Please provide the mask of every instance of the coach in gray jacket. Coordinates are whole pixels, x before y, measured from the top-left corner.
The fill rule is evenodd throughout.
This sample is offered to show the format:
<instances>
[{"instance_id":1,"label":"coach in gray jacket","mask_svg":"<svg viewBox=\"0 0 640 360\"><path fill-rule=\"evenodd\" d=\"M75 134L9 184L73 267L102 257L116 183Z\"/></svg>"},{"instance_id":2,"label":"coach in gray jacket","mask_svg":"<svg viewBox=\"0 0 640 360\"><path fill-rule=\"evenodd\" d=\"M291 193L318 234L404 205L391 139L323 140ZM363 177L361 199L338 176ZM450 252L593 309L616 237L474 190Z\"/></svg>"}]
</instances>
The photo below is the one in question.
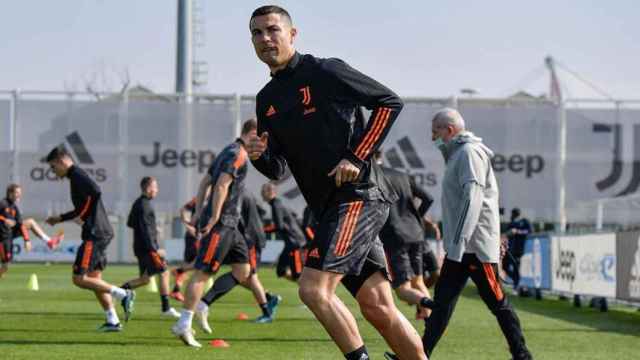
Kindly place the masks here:
<instances>
[{"instance_id":1,"label":"coach in gray jacket","mask_svg":"<svg viewBox=\"0 0 640 360\"><path fill-rule=\"evenodd\" d=\"M499 281L497 264L500 256L500 231L498 197L498 188L490 160L493 155L492 151L482 143L482 139L465 130L464 120L457 110L446 108L436 113L432 121L432 139L445 158L446 168L442 184L442 204L443 242L446 253L446 257L441 270L441 276L435 287L434 310L426 325L423 340L425 351L430 355L447 326L459 296L469 277L474 281L482 299L495 316L508 343L513 359L533 359L526 346L517 315L509 303Z\"/></svg>"}]
</instances>

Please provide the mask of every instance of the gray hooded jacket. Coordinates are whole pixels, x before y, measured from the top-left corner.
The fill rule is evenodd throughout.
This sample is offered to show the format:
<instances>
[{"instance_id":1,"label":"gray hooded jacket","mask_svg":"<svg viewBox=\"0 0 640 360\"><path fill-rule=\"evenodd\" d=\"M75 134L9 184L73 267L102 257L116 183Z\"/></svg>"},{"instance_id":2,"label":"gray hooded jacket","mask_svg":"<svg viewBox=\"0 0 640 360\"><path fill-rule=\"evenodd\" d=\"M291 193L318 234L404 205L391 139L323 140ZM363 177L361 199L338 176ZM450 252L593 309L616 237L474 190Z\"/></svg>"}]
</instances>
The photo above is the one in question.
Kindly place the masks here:
<instances>
[{"instance_id":1,"label":"gray hooded jacket","mask_svg":"<svg viewBox=\"0 0 640 360\"><path fill-rule=\"evenodd\" d=\"M499 262L500 230L498 199L499 195L498 188L490 160L493 155L492 151L482 143L482 139L467 131L463 131L456 136L441 149L445 159L446 168L442 184L443 244L449 260L460 262L465 253L474 253L481 262L495 263Z\"/></svg>"}]
</instances>

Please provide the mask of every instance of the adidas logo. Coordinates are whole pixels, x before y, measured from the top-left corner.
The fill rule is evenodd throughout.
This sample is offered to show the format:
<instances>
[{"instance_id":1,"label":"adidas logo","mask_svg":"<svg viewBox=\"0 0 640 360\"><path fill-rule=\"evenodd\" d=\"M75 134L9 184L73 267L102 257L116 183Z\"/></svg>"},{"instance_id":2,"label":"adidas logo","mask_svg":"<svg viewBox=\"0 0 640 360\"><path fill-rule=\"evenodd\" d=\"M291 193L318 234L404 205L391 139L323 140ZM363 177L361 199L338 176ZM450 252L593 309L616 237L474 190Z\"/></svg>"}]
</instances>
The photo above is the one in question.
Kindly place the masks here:
<instances>
[{"instance_id":1,"label":"adidas logo","mask_svg":"<svg viewBox=\"0 0 640 360\"><path fill-rule=\"evenodd\" d=\"M404 136L397 141L396 145L387 150L384 150L384 157L388 166L395 169L406 169L407 173L414 178L416 184L422 187L432 187L437 185L437 174L433 172L428 172L424 163L420 157L414 145L408 136Z\"/></svg>"},{"instance_id":2,"label":"adidas logo","mask_svg":"<svg viewBox=\"0 0 640 360\"><path fill-rule=\"evenodd\" d=\"M318 248L315 248L309 252L308 257L318 258L320 257L319 254Z\"/></svg>"},{"instance_id":3,"label":"adidas logo","mask_svg":"<svg viewBox=\"0 0 640 360\"><path fill-rule=\"evenodd\" d=\"M104 168L96 168L94 159L85 144L82 138L78 132L74 131L65 137L65 141L59 144L58 147L62 148L69 153L75 162L81 165L83 169L95 180L98 182L103 182L107 180L107 170ZM30 178L34 181L60 181L48 166L35 166L30 171ZM46 156L40 159L40 163L46 164Z\"/></svg>"},{"instance_id":4,"label":"adidas logo","mask_svg":"<svg viewBox=\"0 0 640 360\"><path fill-rule=\"evenodd\" d=\"M267 111L266 114L267 117L274 116L272 115L276 114L276 111L273 105L270 105L270 106Z\"/></svg>"},{"instance_id":5,"label":"adidas logo","mask_svg":"<svg viewBox=\"0 0 640 360\"><path fill-rule=\"evenodd\" d=\"M84 142L77 131L75 131L65 137L66 141L71 147L72 151L69 151L65 143L61 143L56 147L62 148L68 153L74 157L74 161L82 164L91 165L95 163ZM43 163L46 163L46 157L42 157L40 161Z\"/></svg>"}]
</instances>

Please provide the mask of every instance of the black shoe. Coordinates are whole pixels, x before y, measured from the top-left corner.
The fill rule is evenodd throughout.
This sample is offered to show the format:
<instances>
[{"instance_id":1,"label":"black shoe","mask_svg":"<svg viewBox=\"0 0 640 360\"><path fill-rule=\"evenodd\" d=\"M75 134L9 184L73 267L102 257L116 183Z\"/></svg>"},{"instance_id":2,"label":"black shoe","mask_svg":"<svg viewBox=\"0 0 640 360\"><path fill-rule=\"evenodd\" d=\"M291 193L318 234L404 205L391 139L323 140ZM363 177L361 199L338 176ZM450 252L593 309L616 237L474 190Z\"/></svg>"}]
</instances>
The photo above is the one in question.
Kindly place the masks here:
<instances>
[{"instance_id":1,"label":"black shoe","mask_svg":"<svg viewBox=\"0 0 640 360\"><path fill-rule=\"evenodd\" d=\"M97 330L100 332L118 332L122 331L122 325L119 323L115 324L107 323L103 323Z\"/></svg>"},{"instance_id":2,"label":"black shoe","mask_svg":"<svg viewBox=\"0 0 640 360\"><path fill-rule=\"evenodd\" d=\"M399 360L399 358L394 354L390 352L385 352L384 355L385 359L388 360Z\"/></svg>"},{"instance_id":3,"label":"black shoe","mask_svg":"<svg viewBox=\"0 0 640 360\"><path fill-rule=\"evenodd\" d=\"M134 309L134 304L136 295L134 291L132 290L126 290L127 294L121 301L121 304L123 308L124 312L124 319L126 323L130 319Z\"/></svg>"}]
</instances>

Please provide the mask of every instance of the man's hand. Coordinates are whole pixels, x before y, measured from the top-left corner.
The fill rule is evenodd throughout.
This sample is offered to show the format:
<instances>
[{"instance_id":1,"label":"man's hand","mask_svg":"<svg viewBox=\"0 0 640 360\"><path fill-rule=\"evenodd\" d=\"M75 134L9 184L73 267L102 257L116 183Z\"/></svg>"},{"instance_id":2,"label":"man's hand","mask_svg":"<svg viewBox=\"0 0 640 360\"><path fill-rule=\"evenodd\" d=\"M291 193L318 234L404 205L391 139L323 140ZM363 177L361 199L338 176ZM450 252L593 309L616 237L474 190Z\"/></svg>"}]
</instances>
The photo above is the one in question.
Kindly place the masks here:
<instances>
[{"instance_id":1,"label":"man's hand","mask_svg":"<svg viewBox=\"0 0 640 360\"><path fill-rule=\"evenodd\" d=\"M165 249L158 249L157 252L158 255L163 258L166 258L166 253Z\"/></svg>"},{"instance_id":2,"label":"man's hand","mask_svg":"<svg viewBox=\"0 0 640 360\"><path fill-rule=\"evenodd\" d=\"M26 251L26 252L30 252L32 249L31 241L25 241L24 243L24 247Z\"/></svg>"},{"instance_id":3,"label":"man's hand","mask_svg":"<svg viewBox=\"0 0 640 360\"><path fill-rule=\"evenodd\" d=\"M262 156L263 152L267 149L268 141L269 134L267 132L263 132L259 137L255 135L251 137L246 145L246 149L250 159L252 160L256 160Z\"/></svg>"},{"instance_id":4,"label":"man's hand","mask_svg":"<svg viewBox=\"0 0 640 360\"><path fill-rule=\"evenodd\" d=\"M50 216L44 221L51 226L53 226L61 222L61 217L59 216Z\"/></svg>"},{"instance_id":5,"label":"man's hand","mask_svg":"<svg viewBox=\"0 0 640 360\"><path fill-rule=\"evenodd\" d=\"M10 228L12 228L16 225L16 221L11 219L6 219L2 220L4 221L6 226Z\"/></svg>"},{"instance_id":6,"label":"man's hand","mask_svg":"<svg viewBox=\"0 0 640 360\"><path fill-rule=\"evenodd\" d=\"M357 179L357 178L361 170L347 159L342 159L338 164L328 175L330 177L335 177L335 183L337 187L340 187L342 184L351 182Z\"/></svg>"},{"instance_id":7,"label":"man's hand","mask_svg":"<svg viewBox=\"0 0 640 360\"><path fill-rule=\"evenodd\" d=\"M209 222L205 227L200 230L201 237L202 236L208 234L211 230L214 227L215 223Z\"/></svg>"},{"instance_id":8,"label":"man's hand","mask_svg":"<svg viewBox=\"0 0 640 360\"><path fill-rule=\"evenodd\" d=\"M194 237L196 236L196 230L194 226L190 224L186 223L188 224L185 224L185 228L188 234Z\"/></svg>"}]
</instances>

